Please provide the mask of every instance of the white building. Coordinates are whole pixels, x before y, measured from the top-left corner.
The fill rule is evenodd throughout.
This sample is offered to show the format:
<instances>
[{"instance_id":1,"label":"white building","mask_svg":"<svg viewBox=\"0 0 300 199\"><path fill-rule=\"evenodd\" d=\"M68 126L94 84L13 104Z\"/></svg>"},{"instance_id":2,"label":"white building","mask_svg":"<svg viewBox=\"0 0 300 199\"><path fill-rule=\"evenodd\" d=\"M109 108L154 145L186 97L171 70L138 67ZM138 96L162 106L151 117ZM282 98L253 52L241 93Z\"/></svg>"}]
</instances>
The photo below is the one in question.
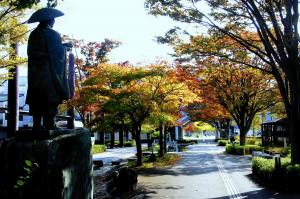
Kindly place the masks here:
<instances>
[{"instance_id":1,"label":"white building","mask_svg":"<svg viewBox=\"0 0 300 199\"><path fill-rule=\"evenodd\" d=\"M19 71L21 72L18 80L19 98L19 110L22 111L29 111L29 106L25 104L27 89L27 76L23 74L25 73L23 71ZM7 108L8 90L8 81L4 81L0 86L0 107L3 108ZM19 114L19 127L32 126L32 117L28 115ZM7 126L7 114L3 112L1 112L0 115L0 126Z\"/></svg>"}]
</instances>

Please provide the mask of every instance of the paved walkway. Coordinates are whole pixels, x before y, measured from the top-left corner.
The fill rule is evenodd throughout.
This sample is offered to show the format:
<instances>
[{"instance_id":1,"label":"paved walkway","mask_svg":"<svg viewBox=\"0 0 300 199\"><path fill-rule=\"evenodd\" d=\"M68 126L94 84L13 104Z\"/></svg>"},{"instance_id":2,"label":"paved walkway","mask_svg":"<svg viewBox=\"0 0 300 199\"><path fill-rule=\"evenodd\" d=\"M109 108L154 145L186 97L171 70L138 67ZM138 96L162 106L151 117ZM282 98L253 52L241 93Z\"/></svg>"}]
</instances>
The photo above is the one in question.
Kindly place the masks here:
<instances>
[{"instance_id":1,"label":"paved walkway","mask_svg":"<svg viewBox=\"0 0 300 199\"><path fill-rule=\"evenodd\" d=\"M134 157L135 157L136 151L136 147L122 147L124 148L107 149L106 152L102 153L96 154L93 155L93 160L102 160L104 164L110 165L112 161L119 160L123 161L129 158Z\"/></svg>"},{"instance_id":2,"label":"paved walkway","mask_svg":"<svg viewBox=\"0 0 300 199\"><path fill-rule=\"evenodd\" d=\"M140 174L138 189L142 190L141 193L134 197L135 198L180 199L200 199L205 198L224 199L222 198L238 199L245 198L250 199L277 199L281 198L286 199L293 199L300 198L300 195L290 195L279 193L260 187L250 179L251 169L251 156L233 156L223 154L224 147L220 147L210 144L201 144L188 147L188 151L182 153L182 159L174 166L170 168L157 170L149 173Z\"/></svg>"}]
</instances>

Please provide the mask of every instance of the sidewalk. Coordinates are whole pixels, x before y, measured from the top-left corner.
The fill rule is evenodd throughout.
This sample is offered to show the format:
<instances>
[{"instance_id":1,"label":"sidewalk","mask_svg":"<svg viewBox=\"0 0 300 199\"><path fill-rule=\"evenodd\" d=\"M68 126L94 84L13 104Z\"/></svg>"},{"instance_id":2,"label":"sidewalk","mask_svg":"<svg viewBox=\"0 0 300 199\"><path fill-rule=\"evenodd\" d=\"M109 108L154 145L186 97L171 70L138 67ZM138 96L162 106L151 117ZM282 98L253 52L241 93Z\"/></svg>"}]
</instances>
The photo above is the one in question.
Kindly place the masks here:
<instances>
[{"instance_id":1,"label":"sidewalk","mask_svg":"<svg viewBox=\"0 0 300 199\"><path fill-rule=\"evenodd\" d=\"M123 161L131 157L134 157L136 152L136 148L134 147L128 147L124 148L108 149L107 150L107 151L103 153L95 154L93 156L93 160L102 160L105 165L110 164L111 164L112 161L116 161L119 160Z\"/></svg>"},{"instance_id":2,"label":"sidewalk","mask_svg":"<svg viewBox=\"0 0 300 199\"><path fill-rule=\"evenodd\" d=\"M146 198L153 199L159 198L178 199L184 198L187 199L240 199L244 198L251 199L300 199L300 194L281 193L261 186L252 181L251 176L251 156L235 156L224 154L224 148L209 144L198 144L196 145L188 146L187 151L181 152L182 158L177 164L170 168L158 169L142 173L140 173L138 187L135 194L132 199Z\"/></svg>"},{"instance_id":3,"label":"sidewalk","mask_svg":"<svg viewBox=\"0 0 300 199\"><path fill-rule=\"evenodd\" d=\"M93 155L93 160L102 160L105 166L106 165L111 165L111 162L116 160L125 161L130 158L135 157L136 153L136 147L125 147L121 148L107 149L106 152ZM146 144L144 144L143 143L142 148L146 147Z\"/></svg>"}]
</instances>

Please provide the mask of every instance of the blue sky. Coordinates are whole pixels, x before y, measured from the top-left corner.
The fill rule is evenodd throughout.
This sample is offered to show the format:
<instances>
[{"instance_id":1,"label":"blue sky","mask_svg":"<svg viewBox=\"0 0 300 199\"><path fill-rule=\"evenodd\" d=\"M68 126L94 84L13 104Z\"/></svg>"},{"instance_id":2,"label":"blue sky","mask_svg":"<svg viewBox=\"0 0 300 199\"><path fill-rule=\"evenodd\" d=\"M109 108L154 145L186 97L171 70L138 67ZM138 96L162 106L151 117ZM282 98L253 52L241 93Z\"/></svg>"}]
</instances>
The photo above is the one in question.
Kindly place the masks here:
<instances>
[{"instance_id":1,"label":"blue sky","mask_svg":"<svg viewBox=\"0 0 300 199\"><path fill-rule=\"evenodd\" d=\"M65 16L57 18L53 28L62 34L66 34L78 39L83 39L86 41L96 41L101 42L106 38L121 41L122 45L111 52L109 57L112 62L116 62L129 61L134 64L153 63L158 60L172 60L168 54L172 53L172 49L165 45L157 44L154 40L156 36L162 35L171 28L175 26L180 26L186 29L190 29L192 25L176 23L167 17L157 17L147 14L147 12L144 8L144 0L87 0L83 1L75 0L63 0L56 8L64 12ZM32 25L36 26L37 24Z\"/></svg>"}]
</instances>

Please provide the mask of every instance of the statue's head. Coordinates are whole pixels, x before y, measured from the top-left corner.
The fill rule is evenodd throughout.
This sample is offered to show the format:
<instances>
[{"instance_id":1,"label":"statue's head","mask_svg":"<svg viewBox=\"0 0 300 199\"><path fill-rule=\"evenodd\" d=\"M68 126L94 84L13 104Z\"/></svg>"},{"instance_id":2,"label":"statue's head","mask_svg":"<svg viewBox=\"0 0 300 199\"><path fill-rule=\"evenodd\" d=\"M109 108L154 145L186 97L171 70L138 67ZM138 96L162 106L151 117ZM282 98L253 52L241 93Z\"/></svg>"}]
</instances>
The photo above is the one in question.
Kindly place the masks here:
<instances>
[{"instance_id":1,"label":"statue's head","mask_svg":"<svg viewBox=\"0 0 300 199\"><path fill-rule=\"evenodd\" d=\"M45 21L40 21L41 26L42 25L49 26L52 28L55 22L55 20L53 17L52 19Z\"/></svg>"}]
</instances>

